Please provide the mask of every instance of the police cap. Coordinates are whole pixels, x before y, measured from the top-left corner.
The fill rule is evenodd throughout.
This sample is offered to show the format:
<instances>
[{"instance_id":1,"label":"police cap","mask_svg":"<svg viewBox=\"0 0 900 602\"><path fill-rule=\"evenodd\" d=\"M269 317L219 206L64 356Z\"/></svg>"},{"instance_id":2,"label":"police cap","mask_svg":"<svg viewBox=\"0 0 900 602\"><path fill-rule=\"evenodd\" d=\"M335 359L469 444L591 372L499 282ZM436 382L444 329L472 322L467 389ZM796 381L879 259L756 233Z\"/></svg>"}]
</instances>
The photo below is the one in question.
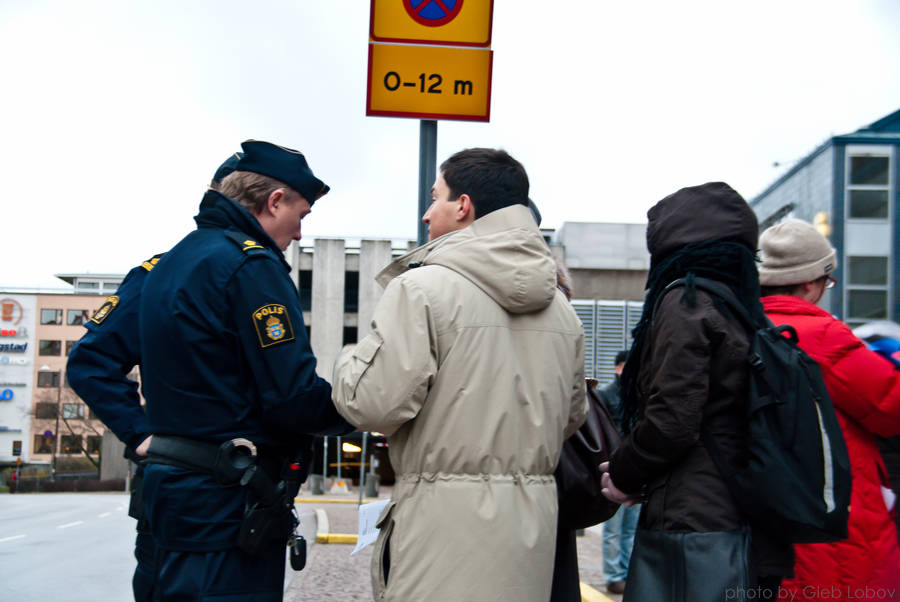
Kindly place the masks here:
<instances>
[{"instance_id":1,"label":"police cap","mask_svg":"<svg viewBox=\"0 0 900 602\"><path fill-rule=\"evenodd\" d=\"M212 179L215 184L220 184L223 179L234 171L236 170L238 163L243 156L243 153L235 152L226 159L219 167L216 171Z\"/></svg>"},{"instance_id":2,"label":"police cap","mask_svg":"<svg viewBox=\"0 0 900 602\"><path fill-rule=\"evenodd\" d=\"M248 140L240 144L244 152L242 158L237 162L236 171L248 171L268 176L282 182L301 194L311 205L331 189L312 173L303 154L298 151L263 141L253 140Z\"/></svg>"}]
</instances>

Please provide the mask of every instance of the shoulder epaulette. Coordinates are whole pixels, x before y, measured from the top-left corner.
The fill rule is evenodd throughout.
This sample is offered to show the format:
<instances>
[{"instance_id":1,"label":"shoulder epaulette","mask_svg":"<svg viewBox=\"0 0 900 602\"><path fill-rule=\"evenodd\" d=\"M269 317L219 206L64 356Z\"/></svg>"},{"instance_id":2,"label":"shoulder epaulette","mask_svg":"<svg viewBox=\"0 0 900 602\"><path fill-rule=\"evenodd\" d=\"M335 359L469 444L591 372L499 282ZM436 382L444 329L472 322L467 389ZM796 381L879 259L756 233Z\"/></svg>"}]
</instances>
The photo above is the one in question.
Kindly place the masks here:
<instances>
[{"instance_id":1,"label":"shoulder epaulette","mask_svg":"<svg viewBox=\"0 0 900 602\"><path fill-rule=\"evenodd\" d=\"M154 256L146 261L142 263L140 267L144 268L148 272L152 270L158 262L160 258L165 254L163 253Z\"/></svg>"},{"instance_id":2,"label":"shoulder epaulette","mask_svg":"<svg viewBox=\"0 0 900 602\"><path fill-rule=\"evenodd\" d=\"M248 253L254 250L260 250L265 251L266 247L255 240L240 232L229 230L225 232L226 237L239 246L243 252Z\"/></svg>"}]
</instances>

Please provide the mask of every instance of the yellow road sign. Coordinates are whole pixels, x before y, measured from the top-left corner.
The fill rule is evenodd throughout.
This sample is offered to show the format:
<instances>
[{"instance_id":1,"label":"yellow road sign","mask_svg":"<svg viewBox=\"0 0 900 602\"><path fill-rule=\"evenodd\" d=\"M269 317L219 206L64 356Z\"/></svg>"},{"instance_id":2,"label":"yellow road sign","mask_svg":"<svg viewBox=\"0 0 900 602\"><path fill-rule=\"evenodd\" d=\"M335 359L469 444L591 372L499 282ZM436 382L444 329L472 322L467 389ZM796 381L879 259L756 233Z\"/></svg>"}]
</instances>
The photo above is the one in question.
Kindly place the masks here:
<instances>
[{"instance_id":1,"label":"yellow road sign","mask_svg":"<svg viewBox=\"0 0 900 602\"><path fill-rule=\"evenodd\" d=\"M372 0L370 12L370 40L385 42L404 42L468 46L490 46L493 0Z\"/></svg>"},{"instance_id":2,"label":"yellow road sign","mask_svg":"<svg viewBox=\"0 0 900 602\"><path fill-rule=\"evenodd\" d=\"M453 119L479 121L489 121L492 59L492 51L488 49L369 43L367 104L366 115L410 117L425 119Z\"/></svg>"}]
</instances>

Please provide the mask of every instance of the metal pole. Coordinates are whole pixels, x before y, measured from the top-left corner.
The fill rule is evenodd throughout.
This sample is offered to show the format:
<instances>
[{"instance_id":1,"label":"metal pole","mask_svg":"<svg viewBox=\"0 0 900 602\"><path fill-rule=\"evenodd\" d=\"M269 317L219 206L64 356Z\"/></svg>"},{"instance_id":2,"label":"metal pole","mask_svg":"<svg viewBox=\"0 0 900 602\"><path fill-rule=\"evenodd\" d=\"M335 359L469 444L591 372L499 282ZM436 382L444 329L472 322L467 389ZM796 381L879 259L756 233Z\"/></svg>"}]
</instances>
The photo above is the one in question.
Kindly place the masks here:
<instances>
[{"instance_id":1,"label":"metal pole","mask_svg":"<svg viewBox=\"0 0 900 602\"><path fill-rule=\"evenodd\" d=\"M427 242L427 226L420 220L432 202L430 192L436 178L436 164L437 120L420 120L419 170L419 200L417 220L418 243L419 247Z\"/></svg>"},{"instance_id":2,"label":"metal pole","mask_svg":"<svg viewBox=\"0 0 900 602\"><path fill-rule=\"evenodd\" d=\"M361 461L359 469L360 470L359 485L359 504L361 506L365 484L365 466L368 432L364 430L362 438L362 444Z\"/></svg>"},{"instance_id":3,"label":"metal pole","mask_svg":"<svg viewBox=\"0 0 900 602\"><path fill-rule=\"evenodd\" d=\"M328 446L328 438L326 435L323 439L323 471L322 476L323 484L322 482L323 492L327 491L327 480Z\"/></svg>"},{"instance_id":4,"label":"metal pole","mask_svg":"<svg viewBox=\"0 0 900 602\"><path fill-rule=\"evenodd\" d=\"M336 450L337 456L337 481L341 483L342 477L342 439L339 435L337 438L337 446Z\"/></svg>"}]
</instances>

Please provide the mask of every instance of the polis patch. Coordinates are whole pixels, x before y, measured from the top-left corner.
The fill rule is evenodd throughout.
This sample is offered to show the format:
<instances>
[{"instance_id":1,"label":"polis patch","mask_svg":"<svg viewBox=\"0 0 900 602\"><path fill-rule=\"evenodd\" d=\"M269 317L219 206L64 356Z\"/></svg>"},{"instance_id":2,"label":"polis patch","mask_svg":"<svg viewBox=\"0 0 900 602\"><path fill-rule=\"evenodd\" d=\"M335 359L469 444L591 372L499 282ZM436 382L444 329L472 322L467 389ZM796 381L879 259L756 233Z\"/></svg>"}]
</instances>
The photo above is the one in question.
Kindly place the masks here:
<instances>
[{"instance_id":1,"label":"polis patch","mask_svg":"<svg viewBox=\"0 0 900 602\"><path fill-rule=\"evenodd\" d=\"M108 297L101 307L94 313L90 320L97 324L101 324L116 307L119 302L119 297L115 295Z\"/></svg>"},{"instance_id":2,"label":"polis patch","mask_svg":"<svg viewBox=\"0 0 900 602\"><path fill-rule=\"evenodd\" d=\"M294 334L286 307L280 304L268 304L254 311L252 315L252 319L262 348L289 341L294 340Z\"/></svg>"}]
</instances>

